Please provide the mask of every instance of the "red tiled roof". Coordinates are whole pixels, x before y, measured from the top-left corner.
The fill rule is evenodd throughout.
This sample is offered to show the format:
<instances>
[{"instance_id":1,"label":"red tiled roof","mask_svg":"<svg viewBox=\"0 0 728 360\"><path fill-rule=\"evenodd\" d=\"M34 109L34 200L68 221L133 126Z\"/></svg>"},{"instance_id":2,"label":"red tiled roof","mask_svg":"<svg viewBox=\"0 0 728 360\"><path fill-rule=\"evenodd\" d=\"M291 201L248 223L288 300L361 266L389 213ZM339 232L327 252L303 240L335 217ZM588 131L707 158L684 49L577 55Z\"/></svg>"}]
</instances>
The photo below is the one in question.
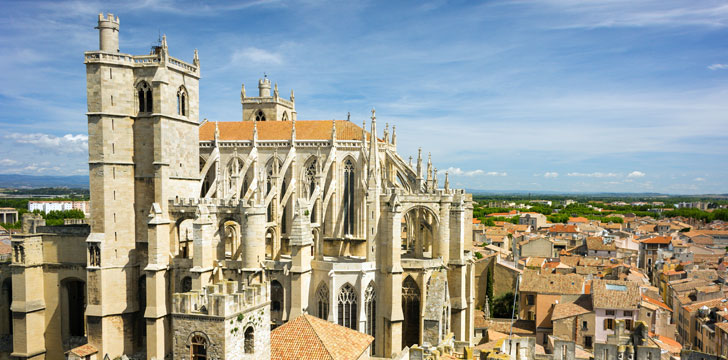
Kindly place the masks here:
<instances>
[{"instance_id":1,"label":"red tiled roof","mask_svg":"<svg viewBox=\"0 0 728 360\"><path fill-rule=\"evenodd\" d=\"M643 294L642 297L643 300L647 302L660 307L664 309L672 312L672 308L671 310L666 304L659 300L655 299L654 299Z\"/></svg>"},{"instance_id":2,"label":"red tiled roof","mask_svg":"<svg viewBox=\"0 0 728 360\"><path fill-rule=\"evenodd\" d=\"M308 315L302 315L271 331L271 358L285 360L340 360L357 359L367 350L374 339L372 336Z\"/></svg>"},{"instance_id":3,"label":"red tiled roof","mask_svg":"<svg viewBox=\"0 0 728 360\"><path fill-rule=\"evenodd\" d=\"M557 224L559 225L554 225L549 228L549 232L554 233L577 233L578 231L575 225L567 225Z\"/></svg>"},{"instance_id":4,"label":"red tiled roof","mask_svg":"<svg viewBox=\"0 0 728 360\"><path fill-rule=\"evenodd\" d=\"M199 127L199 141L214 141L216 123L219 129L219 140L252 140L254 124L257 124L258 140L287 140L291 139L292 121L237 121L233 122L206 122ZM333 120L303 120L296 122L296 140L324 140L331 139ZM362 140L362 128L347 120L336 120L337 140Z\"/></svg>"},{"instance_id":5,"label":"red tiled roof","mask_svg":"<svg viewBox=\"0 0 728 360\"><path fill-rule=\"evenodd\" d=\"M672 238L668 236L658 236L646 239L640 241L641 243L650 244L664 244L666 245L671 243Z\"/></svg>"},{"instance_id":6,"label":"red tiled roof","mask_svg":"<svg viewBox=\"0 0 728 360\"><path fill-rule=\"evenodd\" d=\"M568 221L570 223L574 222L577 223L587 223L590 221L586 218L582 217L570 217Z\"/></svg>"}]
</instances>

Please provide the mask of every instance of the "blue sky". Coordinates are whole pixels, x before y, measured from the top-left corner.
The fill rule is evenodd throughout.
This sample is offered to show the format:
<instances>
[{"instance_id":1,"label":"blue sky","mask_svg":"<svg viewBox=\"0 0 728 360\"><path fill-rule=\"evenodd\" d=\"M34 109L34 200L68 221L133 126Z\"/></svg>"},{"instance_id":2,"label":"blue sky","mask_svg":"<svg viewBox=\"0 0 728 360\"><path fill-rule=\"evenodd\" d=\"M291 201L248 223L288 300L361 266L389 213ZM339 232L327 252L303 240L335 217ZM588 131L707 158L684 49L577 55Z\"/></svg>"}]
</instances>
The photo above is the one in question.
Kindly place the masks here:
<instances>
[{"instance_id":1,"label":"blue sky","mask_svg":"<svg viewBox=\"0 0 728 360\"><path fill-rule=\"evenodd\" d=\"M167 35L171 55L190 62L195 48L199 49L202 68L200 116L215 121L240 120L239 88L243 82L251 92L265 71L285 95L294 88L299 119L345 119L348 111L359 125L375 106L379 122L397 126L399 152L405 157L416 154L420 145L442 174L449 169L452 184L472 189L697 193L728 193L728 4L723 1L625 1L621 0L461 1L256 1L244 2L202 1L176 2L159 0L112 2L88 1L0 1L0 166L0 173L69 175L88 174L83 51L98 49L96 18L99 12L112 12L121 18L120 48L123 53L146 54L160 32Z\"/></svg>"}]
</instances>

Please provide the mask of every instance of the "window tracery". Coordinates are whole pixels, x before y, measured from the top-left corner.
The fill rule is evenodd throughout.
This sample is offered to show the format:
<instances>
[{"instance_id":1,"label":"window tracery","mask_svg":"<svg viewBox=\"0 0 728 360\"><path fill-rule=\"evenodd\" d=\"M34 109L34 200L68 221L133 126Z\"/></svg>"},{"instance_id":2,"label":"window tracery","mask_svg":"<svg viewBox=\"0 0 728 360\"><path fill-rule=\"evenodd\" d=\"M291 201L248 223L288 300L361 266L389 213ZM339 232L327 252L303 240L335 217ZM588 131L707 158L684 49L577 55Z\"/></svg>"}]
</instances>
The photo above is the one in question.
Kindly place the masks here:
<instances>
[{"instance_id":1,"label":"window tracery","mask_svg":"<svg viewBox=\"0 0 728 360\"><path fill-rule=\"evenodd\" d=\"M147 112L152 112L153 106L153 98L152 89L146 81L141 81L137 86L137 96L139 111L140 113Z\"/></svg>"},{"instance_id":2,"label":"window tracery","mask_svg":"<svg viewBox=\"0 0 728 360\"><path fill-rule=\"evenodd\" d=\"M329 289L325 283L321 283L318 288L316 295L317 299L318 317L322 319L327 320L329 311Z\"/></svg>"},{"instance_id":3,"label":"window tracery","mask_svg":"<svg viewBox=\"0 0 728 360\"><path fill-rule=\"evenodd\" d=\"M177 96L177 109L178 115L185 116L187 116L187 98L188 98L186 89L182 86L178 89Z\"/></svg>"},{"instance_id":4,"label":"window tracery","mask_svg":"<svg viewBox=\"0 0 728 360\"><path fill-rule=\"evenodd\" d=\"M357 296L354 288L351 284L347 283L342 286L338 295L338 324L349 328L355 330L357 329Z\"/></svg>"},{"instance_id":5,"label":"window tracery","mask_svg":"<svg viewBox=\"0 0 728 360\"><path fill-rule=\"evenodd\" d=\"M366 333L374 337L376 332L376 293L373 282L368 285L364 295L366 319ZM371 348L373 354L375 347L376 338L372 343Z\"/></svg>"},{"instance_id":6,"label":"window tracery","mask_svg":"<svg viewBox=\"0 0 728 360\"><path fill-rule=\"evenodd\" d=\"M347 159L344 165L344 228L345 234L350 235L354 234L354 187L355 183L354 177L355 174L354 165L350 159Z\"/></svg>"}]
</instances>

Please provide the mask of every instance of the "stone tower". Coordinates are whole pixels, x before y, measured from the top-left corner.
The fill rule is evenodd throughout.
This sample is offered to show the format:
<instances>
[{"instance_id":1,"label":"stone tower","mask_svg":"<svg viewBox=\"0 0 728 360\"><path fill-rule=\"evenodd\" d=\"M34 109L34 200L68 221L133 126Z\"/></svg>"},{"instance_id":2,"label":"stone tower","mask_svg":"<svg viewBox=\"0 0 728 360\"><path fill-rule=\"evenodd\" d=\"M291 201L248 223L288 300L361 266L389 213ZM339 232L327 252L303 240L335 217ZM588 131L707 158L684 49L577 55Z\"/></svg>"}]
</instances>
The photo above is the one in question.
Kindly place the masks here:
<instances>
[{"instance_id":1,"label":"stone tower","mask_svg":"<svg viewBox=\"0 0 728 360\"><path fill-rule=\"evenodd\" d=\"M280 97L277 84L274 85L273 95L271 95L271 82L266 76L259 80L258 87L259 93L257 97L252 97L246 96L245 88L242 84L241 91L241 102L243 109L243 121L296 121L295 98L292 90L289 100Z\"/></svg>"},{"instance_id":2,"label":"stone tower","mask_svg":"<svg viewBox=\"0 0 728 360\"><path fill-rule=\"evenodd\" d=\"M106 18L99 14L98 25L100 50L85 53L87 81L91 210L91 232L87 241L90 252L100 252L99 256L90 258L87 269L87 304L86 312L89 343L112 358L146 349L148 356L161 358L170 351L171 341L165 337L169 324L166 296L167 283L165 279L169 249L169 222L166 215L169 200L179 196L192 194L199 190L198 106L199 62L196 51L192 64L170 57L165 36L149 55L136 56L120 53L118 43L119 19L110 14Z\"/></svg>"}]
</instances>

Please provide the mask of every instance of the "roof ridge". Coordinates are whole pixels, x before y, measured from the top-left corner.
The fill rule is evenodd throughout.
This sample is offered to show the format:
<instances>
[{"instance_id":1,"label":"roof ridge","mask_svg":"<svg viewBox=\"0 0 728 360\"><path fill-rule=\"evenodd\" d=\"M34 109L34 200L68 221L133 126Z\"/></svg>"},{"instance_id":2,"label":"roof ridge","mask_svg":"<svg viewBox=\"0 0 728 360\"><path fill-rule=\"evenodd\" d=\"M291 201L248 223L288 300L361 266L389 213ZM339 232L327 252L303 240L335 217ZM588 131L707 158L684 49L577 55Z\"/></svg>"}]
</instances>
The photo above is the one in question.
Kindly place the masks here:
<instances>
[{"instance_id":1,"label":"roof ridge","mask_svg":"<svg viewBox=\"0 0 728 360\"><path fill-rule=\"evenodd\" d=\"M332 351L326 346L326 342L321 338L317 330L319 329L314 325L314 324L309 317L314 318L312 315L307 314L303 314L304 319L306 320L311 327L315 335L319 342L326 351L327 356L332 360L335 360L332 354L331 355ZM315 319L325 321L328 323L328 322L329 321L317 318Z\"/></svg>"}]
</instances>

